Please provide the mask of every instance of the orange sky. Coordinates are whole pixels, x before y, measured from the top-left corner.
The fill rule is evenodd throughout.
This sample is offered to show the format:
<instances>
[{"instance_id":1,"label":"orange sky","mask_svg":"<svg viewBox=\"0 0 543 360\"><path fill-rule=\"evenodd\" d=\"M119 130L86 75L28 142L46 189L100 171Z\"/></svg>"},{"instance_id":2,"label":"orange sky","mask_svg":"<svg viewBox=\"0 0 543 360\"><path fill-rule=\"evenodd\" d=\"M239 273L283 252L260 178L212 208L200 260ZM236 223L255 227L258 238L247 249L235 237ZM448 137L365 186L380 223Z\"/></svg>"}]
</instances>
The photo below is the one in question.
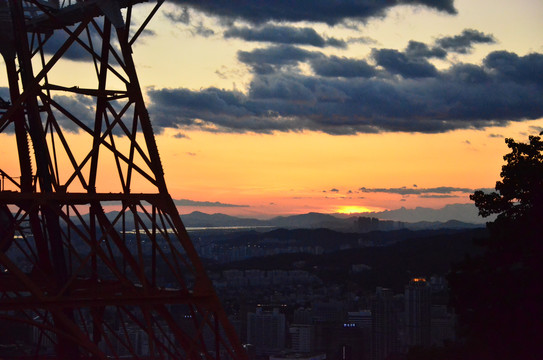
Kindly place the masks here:
<instances>
[{"instance_id":1,"label":"orange sky","mask_svg":"<svg viewBox=\"0 0 543 360\"><path fill-rule=\"evenodd\" d=\"M185 214L193 210L250 215L300 213L311 211L334 212L348 206L364 207L374 211L404 207L410 208L420 206L437 208L449 203L469 203L467 193L453 193L451 198L422 198L416 195L407 196L379 193L359 193L359 188L393 188L408 187L431 188L445 186L476 189L493 187L503 164L502 156L508 151L503 137L489 137L490 133L524 139L530 126L543 125L542 120L530 124L519 124L487 131L465 130L439 134L408 134L402 133L368 134L352 136L335 136L312 132L302 134L286 133L271 135L255 135L216 134L201 132L189 132L189 138L177 139L167 132L157 137L163 160L170 193L177 199L193 199L239 205L249 205L249 207L200 207L181 207L180 211Z\"/></svg>"},{"instance_id":2,"label":"orange sky","mask_svg":"<svg viewBox=\"0 0 543 360\"><path fill-rule=\"evenodd\" d=\"M179 206L180 213L188 213L195 210L211 213L216 212L245 216L266 217L274 215L303 213L312 211L328 213L363 210L378 211L402 207L413 208L418 206L438 208L450 203L469 203L468 192L454 192L445 198L425 198L418 195L404 195L384 193L361 193L359 188L434 188L442 186L473 189L493 187L503 164L502 157L508 150L501 135L522 140L535 133L532 127L537 126L543 127L543 119L535 122L514 124L505 128L497 128L485 130L461 130L440 134L417 134L399 133L363 134L352 136L334 136L317 132L243 135L233 134L218 134L199 131L186 132L187 137L179 139L173 136L176 132L168 130L156 137L162 158L168 188L173 199L188 199L201 202L219 202L231 206ZM0 133L0 152L5 154L15 149L14 136ZM17 168L17 157L3 157L3 168ZM77 156L77 144L81 144L80 135L68 134L67 139L73 143L73 149ZM114 190L110 176L102 176L100 187ZM114 173L113 162L103 169L103 173ZM146 191L144 187L133 191Z\"/></svg>"},{"instance_id":3,"label":"orange sky","mask_svg":"<svg viewBox=\"0 0 543 360\"><path fill-rule=\"evenodd\" d=\"M468 203L471 190L492 187L498 179L503 156L508 150L503 139L510 136L521 142L543 129L543 118L476 130L457 130L431 134L412 132L382 132L378 134L332 135L310 130L272 131L267 134L257 134L248 129L211 132L197 126L179 124L176 128L154 129L170 193L174 199L187 199L207 206L180 206L180 213L187 213L196 210L259 217L310 212L377 211L402 207L413 208L419 206L437 208L453 203ZM543 52L540 35L543 6L538 0L524 0L519 2L458 0L454 2L458 14L452 15L425 8L397 7L387 10L385 16L372 18L364 22L330 25L323 22L294 22L285 25L301 28L309 27L325 38L344 39L349 45L343 48L298 47L322 58L363 59L382 72L384 68L372 63L371 53L376 49L396 49L403 51L411 40L432 44L440 37L454 37L466 29L474 29L493 36L494 41L476 46L463 53L451 51L447 58L430 60L437 70L448 69L463 63L479 65L491 51L507 50L520 56ZM166 14L175 10L172 4L166 3L150 26L151 34L141 38L134 48L137 69L148 103L153 89L182 89L195 94L209 88L240 94L247 97L257 73L249 64L239 60L240 51L248 52L271 45L222 36L229 24L215 17L192 11L190 22L171 23ZM53 83L69 86L94 87L92 77L86 77L90 62L67 61L50 74ZM0 134L1 169L17 169L17 158L8 155L16 149L13 135ZM101 169L100 186L107 191L119 191L110 178L115 166L112 161ZM313 76L309 61L292 68L280 69L285 75ZM81 134L67 133L67 138L76 154L83 154L82 145L90 142ZM465 190L451 192L425 191L421 194L402 195L392 189L409 189L460 188ZM6 79L2 74L0 87L6 87ZM253 25L238 21L237 27ZM361 188L384 190L380 191L360 191ZM202 29L211 31L204 35L198 33ZM161 109L151 109L151 117ZM224 206L208 206L217 201ZM74 74L81 75L74 84ZM127 140L117 139L119 146ZM143 187L132 191L148 191Z\"/></svg>"}]
</instances>

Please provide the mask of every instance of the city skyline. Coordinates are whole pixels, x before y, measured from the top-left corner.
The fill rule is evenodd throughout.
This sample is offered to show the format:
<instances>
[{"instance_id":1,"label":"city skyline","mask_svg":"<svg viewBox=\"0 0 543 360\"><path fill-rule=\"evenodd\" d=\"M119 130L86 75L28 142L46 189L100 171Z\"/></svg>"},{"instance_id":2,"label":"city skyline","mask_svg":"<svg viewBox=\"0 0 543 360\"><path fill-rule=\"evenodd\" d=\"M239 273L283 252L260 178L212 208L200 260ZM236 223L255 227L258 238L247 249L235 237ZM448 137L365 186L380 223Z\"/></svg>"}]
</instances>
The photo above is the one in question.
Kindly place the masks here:
<instances>
[{"instance_id":1,"label":"city skyline","mask_svg":"<svg viewBox=\"0 0 543 360\"><path fill-rule=\"evenodd\" d=\"M540 39L542 4L537 1L477 1L437 1L430 7L418 0L408 7L397 2L373 2L365 8L360 1L348 9L343 4L327 9L325 0L288 8L285 1L262 2L259 9L247 2L239 2L240 8L215 2L166 1L133 49L136 65L155 131L170 194L177 200L181 214L196 210L258 217L311 212L362 212L420 206L438 208L448 204L469 202L468 195L477 189L494 187L507 149L503 139L510 136L521 142L543 130L542 84L543 46ZM67 86L86 86L71 83L69 74L86 66L74 52L65 64L66 74L59 74ZM81 97L63 100L83 113L93 106ZM11 144L13 135L1 133L0 144ZM0 86L6 87L7 80L1 77Z\"/></svg>"}]
</instances>

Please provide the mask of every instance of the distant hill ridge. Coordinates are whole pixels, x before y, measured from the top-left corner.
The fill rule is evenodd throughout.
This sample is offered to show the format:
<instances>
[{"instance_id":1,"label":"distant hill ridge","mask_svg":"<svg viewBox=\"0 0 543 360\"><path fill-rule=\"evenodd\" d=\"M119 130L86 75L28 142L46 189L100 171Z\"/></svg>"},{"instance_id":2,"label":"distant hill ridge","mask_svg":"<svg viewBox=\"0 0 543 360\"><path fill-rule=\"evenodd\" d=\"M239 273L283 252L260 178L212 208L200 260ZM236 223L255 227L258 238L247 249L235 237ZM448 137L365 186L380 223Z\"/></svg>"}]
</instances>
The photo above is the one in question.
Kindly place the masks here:
<instances>
[{"instance_id":1,"label":"distant hill ridge","mask_svg":"<svg viewBox=\"0 0 543 360\"><path fill-rule=\"evenodd\" d=\"M412 209L401 208L396 210L356 214L326 214L312 212L305 214L286 216L280 216L265 220L232 216L220 213L208 214L198 211L188 214L180 215L186 227L267 227L292 229L297 228L326 228L343 231L365 232L378 230L385 231L403 229L417 230L434 229L464 229L482 227L487 220L478 216L476 207L471 204L448 205L441 209L418 208ZM119 212L114 211L107 214L110 219L114 218ZM130 219L126 219L128 228L130 226Z\"/></svg>"},{"instance_id":2,"label":"distant hill ridge","mask_svg":"<svg viewBox=\"0 0 543 360\"><path fill-rule=\"evenodd\" d=\"M479 224L484 224L489 221L493 221L493 218L483 218L478 215L478 210L473 203L469 203L465 204L450 204L438 209L418 207L414 209L407 209L404 207L394 210L390 210L379 212L366 213L365 215L385 220L391 220L407 222L419 222L423 221L434 222L446 222L452 220L468 223Z\"/></svg>"},{"instance_id":3,"label":"distant hill ridge","mask_svg":"<svg viewBox=\"0 0 543 360\"><path fill-rule=\"evenodd\" d=\"M404 208L388 211L346 215L344 214L326 214L313 212L305 214L286 216L280 216L265 220L238 217L221 214L207 214L197 211L181 216L186 227L256 226L263 226L285 228L326 228L353 231L393 230L405 228L413 230L430 229L441 229L445 228L458 229L480 227L487 221L478 216L477 208L471 204L452 204L440 209L421 208L409 209ZM360 221L360 218L366 219L371 218L377 219L378 224L372 224L367 221Z\"/></svg>"}]
</instances>

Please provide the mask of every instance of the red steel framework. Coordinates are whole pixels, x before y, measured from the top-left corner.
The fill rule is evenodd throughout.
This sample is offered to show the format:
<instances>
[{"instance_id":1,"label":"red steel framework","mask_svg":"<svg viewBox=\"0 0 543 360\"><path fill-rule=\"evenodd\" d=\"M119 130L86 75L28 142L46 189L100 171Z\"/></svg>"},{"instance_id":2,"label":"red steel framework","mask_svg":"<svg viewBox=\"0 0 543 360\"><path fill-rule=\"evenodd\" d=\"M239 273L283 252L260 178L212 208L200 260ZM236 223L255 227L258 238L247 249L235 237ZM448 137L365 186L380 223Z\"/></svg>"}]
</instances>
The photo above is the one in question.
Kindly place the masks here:
<instances>
[{"instance_id":1,"label":"red steel framework","mask_svg":"<svg viewBox=\"0 0 543 360\"><path fill-rule=\"evenodd\" d=\"M246 355L225 313L168 192L151 124L135 69L132 46L163 1L132 8L145 0L0 0L0 48L6 67L9 97L0 101L0 359L247 359ZM70 74L64 73L68 68L79 69ZM62 67L66 62L75 60L70 67ZM132 25L137 12L138 26ZM105 212L106 205L116 212Z\"/></svg>"}]
</instances>

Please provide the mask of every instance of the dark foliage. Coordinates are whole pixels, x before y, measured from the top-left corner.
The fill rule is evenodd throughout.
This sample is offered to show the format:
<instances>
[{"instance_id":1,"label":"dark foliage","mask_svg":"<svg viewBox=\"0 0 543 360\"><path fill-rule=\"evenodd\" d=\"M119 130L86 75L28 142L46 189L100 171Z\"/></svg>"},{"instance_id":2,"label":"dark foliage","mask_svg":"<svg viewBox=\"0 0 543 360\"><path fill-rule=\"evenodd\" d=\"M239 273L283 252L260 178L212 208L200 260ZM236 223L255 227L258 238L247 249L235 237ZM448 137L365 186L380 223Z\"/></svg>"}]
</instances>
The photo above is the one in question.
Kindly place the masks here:
<instances>
[{"instance_id":1,"label":"dark foliage","mask_svg":"<svg viewBox=\"0 0 543 360\"><path fill-rule=\"evenodd\" d=\"M485 251L482 255L468 258L454 268L449 277L451 289L451 301L458 315L459 333L465 340L463 359L543 359L543 281L541 277L543 270L543 144L539 136L529 136L529 143L518 143L511 139L505 139L512 152L503 157L507 164L502 167L501 180L496 183L496 192L488 194L478 191L471 196L483 217L498 213L497 219L488 225L489 237L479 242Z\"/></svg>"},{"instance_id":2,"label":"dark foliage","mask_svg":"<svg viewBox=\"0 0 543 360\"><path fill-rule=\"evenodd\" d=\"M474 229L472 230L450 230L412 231L402 230L386 232L376 232L356 235L368 241L372 239L389 245L337 250L338 244L350 244L352 234L335 233L335 238L330 240L331 245L324 248L330 250L321 255L299 254L282 254L273 256L254 258L242 261L211 267L216 271L224 269L254 269L269 270L278 269L291 270L296 262L304 261L303 269L317 275L325 284L338 285L357 284L362 293L374 292L377 285L390 288L397 292L402 292L405 285L411 277L423 274L446 275L450 270L450 264L459 261L467 254L476 254L479 249L475 248L472 241L473 237L483 237L486 233L486 229ZM297 234L313 234L312 239L321 239L320 230L281 231L272 233L285 239ZM353 273L351 266L355 264L366 264L371 268L360 273Z\"/></svg>"},{"instance_id":3,"label":"dark foliage","mask_svg":"<svg viewBox=\"0 0 543 360\"><path fill-rule=\"evenodd\" d=\"M477 191L470 197L478 208L480 215L485 217L494 214L499 214L496 223L521 220L526 217L541 215L543 200L543 142L539 136L529 136L529 143L518 143L511 139L504 140L512 151L503 157L507 164L503 166L501 174L502 180L496 183L496 192L485 194L481 191Z\"/></svg>"}]
</instances>

